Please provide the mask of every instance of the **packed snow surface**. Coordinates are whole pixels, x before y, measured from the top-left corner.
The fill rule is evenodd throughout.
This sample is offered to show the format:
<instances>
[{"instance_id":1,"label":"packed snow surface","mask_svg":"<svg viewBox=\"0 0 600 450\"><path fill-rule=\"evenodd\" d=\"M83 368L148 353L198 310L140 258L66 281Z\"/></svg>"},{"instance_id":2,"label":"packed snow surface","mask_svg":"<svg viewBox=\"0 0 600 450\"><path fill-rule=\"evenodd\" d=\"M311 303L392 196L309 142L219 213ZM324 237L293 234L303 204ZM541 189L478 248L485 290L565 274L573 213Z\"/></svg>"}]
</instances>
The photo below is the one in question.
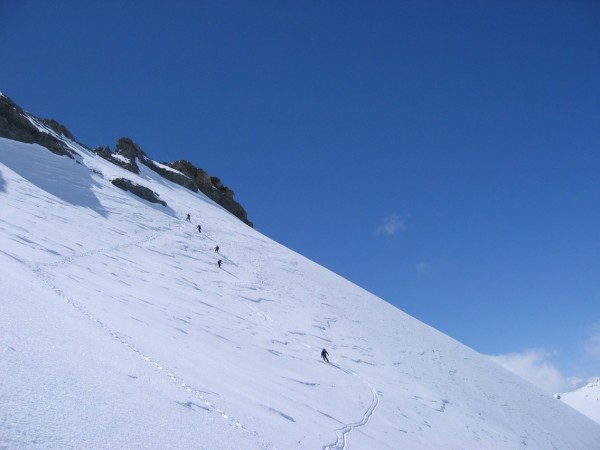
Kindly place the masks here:
<instances>
[{"instance_id":1,"label":"packed snow surface","mask_svg":"<svg viewBox=\"0 0 600 450\"><path fill-rule=\"evenodd\" d=\"M54 155L40 146L0 139L0 366L0 448L265 449L600 449L600 425L458 342L420 322L373 295L250 228L204 196L167 181L141 164L138 177L69 142L79 155L75 160ZM158 193L168 207L149 203L113 186L109 180L123 176ZM319 359L323 347L329 351L330 365Z\"/></svg>"},{"instance_id":2,"label":"packed snow surface","mask_svg":"<svg viewBox=\"0 0 600 450\"><path fill-rule=\"evenodd\" d=\"M600 378L597 379L574 391L565 393L561 395L561 400L572 407L589 417L600 425Z\"/></svg>"}]
</instances>

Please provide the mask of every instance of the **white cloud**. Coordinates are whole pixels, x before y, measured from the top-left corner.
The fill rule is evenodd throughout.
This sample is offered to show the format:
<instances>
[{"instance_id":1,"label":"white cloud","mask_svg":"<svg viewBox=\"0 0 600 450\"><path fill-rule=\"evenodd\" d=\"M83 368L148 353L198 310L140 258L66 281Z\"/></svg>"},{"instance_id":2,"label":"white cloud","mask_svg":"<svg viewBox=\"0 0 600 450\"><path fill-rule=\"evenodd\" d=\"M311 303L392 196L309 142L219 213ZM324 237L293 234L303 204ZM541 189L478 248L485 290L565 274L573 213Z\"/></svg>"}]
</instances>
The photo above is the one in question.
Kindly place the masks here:
<instances>
[{"instance_id":1,"label":"white cloud","mask_svg":"<svg viewBox=\"0 0 600 450\"><path fill-rule=\"evenodd\" d=\"M405 226L404 221L401 216L396 214L395 214L385 216L383 222L376 230L376 234L381 235L391 236L404 229Z\"/></svg>"},{"instance_id":2,"label":"white cloud","mask_svg":"<svg viewBox=\"0 0 600 450\"><path fill-rule=\"evenodd\" d=\"M570 391L582 385L584 380L566 376L548 359L553 355L549 352L542 349L529 349L519 353L513 353L495 356L489 356L493 361L510 371L518 375L544 390L550 393L560 393Z\"/></svg>"}]
</instances>

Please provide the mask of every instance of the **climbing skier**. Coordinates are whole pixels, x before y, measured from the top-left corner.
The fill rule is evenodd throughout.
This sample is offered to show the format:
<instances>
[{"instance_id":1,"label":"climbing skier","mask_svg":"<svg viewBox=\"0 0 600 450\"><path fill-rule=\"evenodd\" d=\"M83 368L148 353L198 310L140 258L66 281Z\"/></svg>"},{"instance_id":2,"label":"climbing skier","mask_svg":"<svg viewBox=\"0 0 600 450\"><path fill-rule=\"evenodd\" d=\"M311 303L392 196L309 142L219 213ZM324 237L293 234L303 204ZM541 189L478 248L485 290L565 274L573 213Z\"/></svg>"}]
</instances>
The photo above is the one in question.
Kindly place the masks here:
<instances>
[{"instance_id":1,"label":"climbing skier","mask_svg":"<svg viewBox=\"0 0 600 450\"><path fill-rule=\"evenodd\" d=\"M198 223L197 228L199 233L201 233L201 225L199 224Z\"/></svg>"},{"instance_id":2,"label":"climbing skier","mask_svg":"<svg viewBox=\"0 0 600 450\"><path fill-rule=\"evenodd\" d=\"M186 217L186 221L192 222L191 221L190 214L188 213Z\"/></svg>"},{"instance_id":3,"label":"climbing skier","mask_svg":"<svg viewBox=\"0 0 600 450\"><path fill-rule=\"evenodd\" d=\"M324 361L328 363L329 363L328 357L328 353L326 349L323 349L321 353L321 356Z\"/></svg>"},{"instance_id":4,"label":"climbing skier","mask_svg":"<svg viewBox=\"0 0 600 450\"><path fill-rule=\"evenodd\" d=\"M222 262L223 261L219 259L217 263L219 268L221 267Z\"/></svg>"},{"instance_id":5,"label":"climbing skier","mask_svg":"<svg viewBox=\"0 0 600 450\"><path fill-rule=\"evenodd\" d=\"M217 245L214 249L215 254L216 253L219 253L219 246Z\"/></svg>"}]
</instances>

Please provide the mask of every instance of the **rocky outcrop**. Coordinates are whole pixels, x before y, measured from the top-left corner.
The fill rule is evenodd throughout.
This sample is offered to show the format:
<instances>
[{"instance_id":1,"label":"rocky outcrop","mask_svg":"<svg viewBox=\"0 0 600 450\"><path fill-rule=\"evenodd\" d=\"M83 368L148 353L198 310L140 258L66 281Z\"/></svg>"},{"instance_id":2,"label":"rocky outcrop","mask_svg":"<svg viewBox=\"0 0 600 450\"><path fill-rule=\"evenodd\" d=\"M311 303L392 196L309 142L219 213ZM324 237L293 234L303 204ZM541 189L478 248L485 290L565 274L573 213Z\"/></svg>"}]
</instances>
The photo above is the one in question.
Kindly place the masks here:
<instances>
[{"instance_id":1,"label":"rocky outcrop","mask_svg":"<svg viewBox=\"0 0 600 450\"><path fill-rule=\"evenodd\" d=\"M167 163L167 165L180 172L187 176L191 181L195 184L196 188L205 193L213 188L210 176L206 172L200 168L195 167L191 162L184 160L179 160L171 163Z\"/></svg>"},{"instance_id":2,"label":"rocky outcrop","mask_svg":"<svg viewBox=\"0 0 600 450\"><path fill-rule=\"evenodd\" d=\"M139 174L139 168L136 162L135 158L131 159L116 153L113 154L108 146L104 147L105 148L99 147L94 150L97 155L116 165L117 165L135 174Z\"/></svg>"},{"instance_id":3,"label":"rocky outcrop","mask_svg":"<svg viewBox=\"0 0 600 450\"><path fill-rule=\"evenodd\" d=\"M65 126L53 119L41 119L42 123L52 130L60 136L63 136L67 138L72 141L76 141L74 137Z\"/></svg>"},{"instance_id":4,"label":"rocky outcrop","mask_svg":"<svg viewBox=\"0 0 600 450\"><path fill-rule=\"evenodd\" d=\"M182 186L194 192L200 191L251 227L254 225L248 220L247 213L243 207L234 199L234 192L223 184L219 178L210 176L203 170L193 165L190 161L180 160L170 163L157 164L147 156L141 147L128 137L123 137L118 140L114 154L108 147L94 149L96 154L138 175L140 171L136 161L143 164L166 179Z\"/></svg>"},{"instance_id":5,"label":"rocky outcrop","mask_svg":"<svg viewBox=\"0 0 600 450\"><path fill-rule=\"evenodd\" d=\"M140 171L136 161L138 161L168 180L183 186L195 192L198 190L198 186L188 177L182 173L158 165L148 157L141 147L128 137L122 137L117 142L114 155L108 147L95 149L96 154L138 175ZM163 165L168 167L168 164Z\"/></svg>"},{"instance_id":6,"label":"rocky outcrop","mask_svg":"<svg viewBox=\"0 0 600 450\"><path fill-rule=\"evenodd\" d=\"M182 186L195 192L199 191L198 190L198 185L188 176L181 172L177 170L172 170L170 165L167 163L162 163L159 165L152 160L146 157L144 157L139 160L146 166L166 179Z\"/></svg>"},{"instance_id":7,"label":"rocky outcrop","mask_svg":"<svg viewBox=\"0 0 600 450\"><path fill-rule=\"evenodd\" d=\"M73 158L73 152L67 147L65 143L50 133L41 131L31 122L36 119L26 112L5 95L0 95L0 137L26 143L34 143L42 146L54 153L59 155L63 155ZM43 124L60 136L61 134L73 140L70 132L63 126L56 121L43 119L37 119Z\"/></svg>"},{"instance_id":8,"label":"rocky outcrop","mask_svg":"<svg viewBox=\"0 0 600 450\"><path fill-rule=\"evenodd\" d=\"M123 178L117 178L112 180L112 184L121 189L128 191L137 196L143 199L153 203L158 203L166 207L167 203L159 198L157 193L146 187L133 182L130 180Z\"/></svg>"},{"instance_id":9,"label":"rocky outcrop","mask_svg":"<svg viewBox=\"0 0 600 450\"><path fill-rule=\"evenodd\" d=\"M219 178L215 177L209 177L207 173L203 170L194 166L191 162L182 160L167 164L169 166L181 172L191 179L198 188L203 193L251 227L254 225L248 220L246 211L234 198L234 192L223 185Z\"/></svg>"},{"instance_id":10,"label":"rocky outcrop","mask_svg":"<svg viewBox=\"0 0 600 450\"><path fill-rule=\"evenodd\" d=\"M234 192L223 184L219 178L209 175L203 170L195 166L189 161L181 160L170 163L158 163L149 158L139 145L127 137L122 137L116 144L114 153L108 146L93 149L97 155L135 174L140 174L140 162L164 178L180 185L194 192L200 191L248 225L254 226L248 219L246 211L234 198ZM38 144L59 155L65 155L73 158L77 153L69 141L76 142L73 136L65 126L52 119L40 119L26 112L7 97L0 93L0 136L21 142ZM118 178L112 182L117 187L127 190L149 201L166 205L151 190L124 178Z\"/></svg>"},{"instance_id":11,"label":"rocky outcrop","mask_svg":"<svg viewBox=\"0 0 600 450\"><path fill-rule=\"evenodd\" d=\"M219 178L215 177L210 177L214 189L205 194L229 211L249 226L254 226L247 218L247 214L243 207L233 198L235 194L234 191L223 185Z\"/></svg>"}]
</instances>

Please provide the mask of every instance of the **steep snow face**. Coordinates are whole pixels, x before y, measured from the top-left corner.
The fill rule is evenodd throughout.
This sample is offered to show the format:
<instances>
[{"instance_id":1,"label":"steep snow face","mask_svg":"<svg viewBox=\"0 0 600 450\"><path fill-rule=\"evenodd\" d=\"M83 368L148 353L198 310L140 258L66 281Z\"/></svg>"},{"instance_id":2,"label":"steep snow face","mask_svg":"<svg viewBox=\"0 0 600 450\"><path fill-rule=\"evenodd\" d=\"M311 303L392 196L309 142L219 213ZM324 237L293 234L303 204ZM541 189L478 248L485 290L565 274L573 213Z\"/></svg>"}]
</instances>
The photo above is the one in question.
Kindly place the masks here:
<instances>
[{"instance_id":1,"label":"steep snow face","mask_svg":"<svg viewBox=\"0 0 600 450\"><path fill-rule=\"evenodd\" d=\"M589 417L596 422L600 424L600 378L574 391L562 394L561 399L563 402Z\"/></svg>"},{"instance_id":2,"label":"steep snow face","mask_svg":"<svg viewBox=\"0 0 600 450\"><path fill-rule=\"evenodd\" d=\"M81 157L77 161L55 155L38 146L0 139L0 348L0 448L193 448L216 449L487 449L594 449L600 441L600 426L463 345L420 322L369 293L260 234L203 196L164 180L141 164L140 176L123 171L73 143ZM157 192L169 206L153 205L111 185L111 178L126 177ZM322 348L328 349L330 365L319 359Z\"/></svg>"}]
</instances>

